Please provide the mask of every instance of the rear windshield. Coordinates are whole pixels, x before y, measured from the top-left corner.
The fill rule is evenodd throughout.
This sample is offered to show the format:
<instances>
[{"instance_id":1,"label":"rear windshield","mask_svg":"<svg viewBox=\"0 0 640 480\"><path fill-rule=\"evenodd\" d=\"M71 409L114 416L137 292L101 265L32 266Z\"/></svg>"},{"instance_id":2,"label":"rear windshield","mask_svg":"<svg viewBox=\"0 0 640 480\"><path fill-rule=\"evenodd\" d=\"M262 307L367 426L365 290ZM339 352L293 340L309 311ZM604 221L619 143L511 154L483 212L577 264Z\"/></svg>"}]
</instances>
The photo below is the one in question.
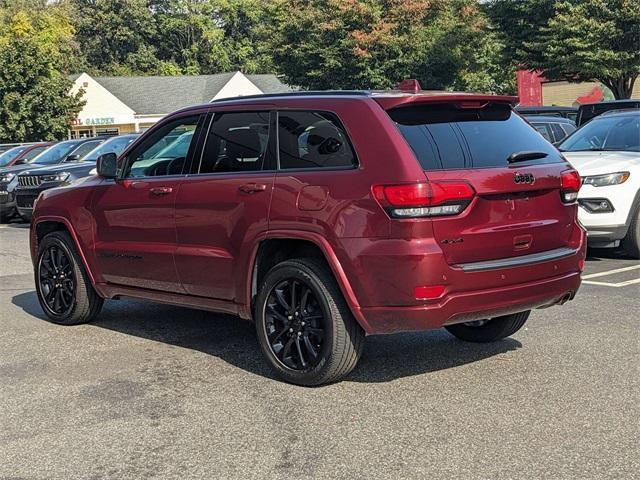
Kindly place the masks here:
<instances>
[{"instance_id":1,"label":"rear windshield","mask_svg":"<svg viewBox=\"0 0 640 480\"><path fill-rule=\"evenodd\" d=\"M388 112L414 152L424 170L503 167L509 165L507 160L513 153L529 151L547 153L546 157L533 160L518 162L519 165L562 162L558 150L507 105L499 104L490 104L480 108L458 108L454 105L438 104L397 108Z\"/></svg>"}]
</instances>

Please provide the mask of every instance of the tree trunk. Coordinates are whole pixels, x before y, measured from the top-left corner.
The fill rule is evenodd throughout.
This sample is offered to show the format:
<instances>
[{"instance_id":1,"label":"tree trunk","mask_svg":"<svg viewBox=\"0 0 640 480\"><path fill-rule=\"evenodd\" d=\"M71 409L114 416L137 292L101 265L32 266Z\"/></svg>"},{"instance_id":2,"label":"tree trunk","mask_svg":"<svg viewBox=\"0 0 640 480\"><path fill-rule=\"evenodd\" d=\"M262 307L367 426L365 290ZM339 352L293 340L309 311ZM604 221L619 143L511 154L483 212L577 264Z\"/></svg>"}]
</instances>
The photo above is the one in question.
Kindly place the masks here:
<instances>
[{"instance_id":1,"label":"tree trunk","mask_svg":"<svg viewBox=\"0 0 640 480\"><path fill-rule=\"evenodd\" d=\"M629 99L631 96L635 82L639 74L628 74L615 78L609 78L603 79L600 81L611 90L616 100L623 99Z\"/></svg>"}]
</instances>

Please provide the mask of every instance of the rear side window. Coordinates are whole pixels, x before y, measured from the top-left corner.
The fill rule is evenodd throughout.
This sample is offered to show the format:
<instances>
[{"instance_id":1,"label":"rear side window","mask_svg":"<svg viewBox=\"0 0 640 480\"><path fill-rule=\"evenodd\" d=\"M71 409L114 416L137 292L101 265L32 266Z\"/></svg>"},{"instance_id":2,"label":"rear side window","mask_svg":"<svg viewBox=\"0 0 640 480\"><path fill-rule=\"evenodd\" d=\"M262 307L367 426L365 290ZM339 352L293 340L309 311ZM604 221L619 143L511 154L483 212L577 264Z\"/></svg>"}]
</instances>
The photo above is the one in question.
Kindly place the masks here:
<instances>
[{"instance_id":1,"label":"rear side window","mask_svg":"<svg viewBox=\"0 0 640 480\"><path fill-rule=\"evenodd\" d=\"M269 136L269 112L235 112L231 113L215 113L208 132L198 173L214 173L259 171L263 169Z\"/></svg>"},{"instance_id":2,"label":"rear side window","mask_svg":"<svg viewBox=\"0 0 640 480\"><path fill-rule=\"evenodd\" d=\"M525 164L549 163L562 161L558 151L507 105L499 104L489 104L481 108L458 108L452 104L434 104L399 108L388 112L425 170L445 169L504 167L508 165L508 157L517 152L530 151L547 153L547 157L520 163ZM430 147L425 144L431 142Z\"/></svg>"},{"instance_id":3,"label":"rear side window","mask_svg":"<svg viewBox=\"0 0 640 480\"><path fill-rule=\"evenodd\" d=\"M352 168L357 165L356 158L348 137L342 125L334 114L326 112L290 111L286 112L279 112L278 118L279 151L280 169Z\"/></svg>"}]
</instances>

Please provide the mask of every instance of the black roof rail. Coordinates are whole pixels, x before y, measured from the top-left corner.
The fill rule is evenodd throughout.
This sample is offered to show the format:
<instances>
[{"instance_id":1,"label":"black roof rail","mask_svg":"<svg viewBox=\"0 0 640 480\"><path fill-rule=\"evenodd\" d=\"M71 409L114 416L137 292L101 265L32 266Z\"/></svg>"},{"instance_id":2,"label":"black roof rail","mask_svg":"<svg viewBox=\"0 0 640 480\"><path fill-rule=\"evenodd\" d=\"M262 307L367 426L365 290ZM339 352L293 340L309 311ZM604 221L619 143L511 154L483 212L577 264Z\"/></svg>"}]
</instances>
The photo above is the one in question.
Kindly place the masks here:
<instances>
[{"instance_id":1,"label":"black roof rail","mask_svg":"<svg viewBox=\"0 0 640 480\"><path fill-rule=\"evenodd\" d=\"M315 91L311 90L309 91L301 91L289 92L271 93L251 95L216 99L209 102L210 103L215 103L229 101L240 101L248 99L277 98L275 97L295 97L318 96L368 96L372 92L364 90L325 90Z\"/></svg>"}]
</instances>

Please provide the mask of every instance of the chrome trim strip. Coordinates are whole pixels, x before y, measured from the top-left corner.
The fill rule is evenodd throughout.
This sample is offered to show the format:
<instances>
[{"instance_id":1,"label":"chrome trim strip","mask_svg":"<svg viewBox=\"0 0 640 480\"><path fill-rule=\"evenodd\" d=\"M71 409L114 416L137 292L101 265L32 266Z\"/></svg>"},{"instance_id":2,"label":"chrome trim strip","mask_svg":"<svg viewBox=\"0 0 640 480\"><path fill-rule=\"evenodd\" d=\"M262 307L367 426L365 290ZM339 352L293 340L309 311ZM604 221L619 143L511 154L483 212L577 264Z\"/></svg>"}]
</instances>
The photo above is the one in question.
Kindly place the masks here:
<instances>
[{"instance_id":1,"label":"chrome trim strip","mask_svg":"<svg viewBox=\"0 0 640 480\"><path fill-rule=\"evenodd\" d=\"M516 257L512 257L501 259L453 265L455 268L459 268L466 272L473 272L503 268L509 268L535 264L555 260L576 254L578 250L565 247L552 250Z\"/></svg>"}]
</instances>

